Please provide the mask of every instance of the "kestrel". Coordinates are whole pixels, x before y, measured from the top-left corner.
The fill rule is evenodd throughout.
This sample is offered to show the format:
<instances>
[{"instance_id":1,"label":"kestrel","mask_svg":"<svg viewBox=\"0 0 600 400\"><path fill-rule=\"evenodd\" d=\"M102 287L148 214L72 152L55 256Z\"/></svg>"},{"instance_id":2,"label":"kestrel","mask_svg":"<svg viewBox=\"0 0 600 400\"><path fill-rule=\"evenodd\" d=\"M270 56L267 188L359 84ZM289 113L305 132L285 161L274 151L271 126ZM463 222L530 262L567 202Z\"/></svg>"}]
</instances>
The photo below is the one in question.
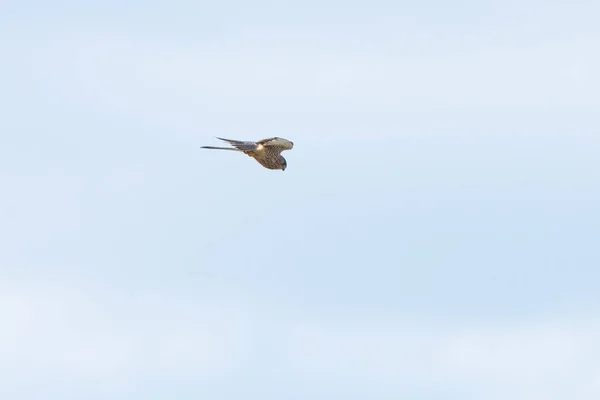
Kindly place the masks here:
<instances>
[{"instance_id":1,"label":"kestrel","mask_svg":"<svg viewBox=\"0 0 600 400\"><path fill-rule=\"evenodd\" d=\"M220 138L216 138L232 144L233 148L227 147L201 146L201 148L209 149L228 150L242 152L253 158L265 168L273 170L285 170L287 166L286 160L280 153L283 151L292 149L294 144L290 141L282 138L276 137L262 139L255 142L251 141L242 141Z\"/></svg>"}]
</instances>

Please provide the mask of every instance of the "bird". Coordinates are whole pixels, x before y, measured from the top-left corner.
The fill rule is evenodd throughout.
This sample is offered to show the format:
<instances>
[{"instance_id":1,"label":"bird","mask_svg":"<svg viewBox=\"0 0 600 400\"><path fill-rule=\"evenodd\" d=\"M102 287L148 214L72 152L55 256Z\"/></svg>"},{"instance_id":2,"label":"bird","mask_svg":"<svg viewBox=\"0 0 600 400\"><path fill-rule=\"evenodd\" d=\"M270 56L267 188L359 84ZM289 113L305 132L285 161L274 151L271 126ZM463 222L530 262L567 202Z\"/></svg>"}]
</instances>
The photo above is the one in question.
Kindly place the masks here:
<instances>
[{"instance_id":1,"label":"bird","mask_svg":"<svg viewBox=\"0 0 600 400\"><path fill-rule=\"evenodd\" d=\"M215 137L218 139L227 142L234 147L201 146L201 148L207 149L226 150L242 152L255 160L265 168L272 170L280 170L284 171L287 167L287 161L281 154L282 151L293 149L294 143L286 139L278 137L267 138L256 141L242 141Z\"/></svg>"}]
</instances>

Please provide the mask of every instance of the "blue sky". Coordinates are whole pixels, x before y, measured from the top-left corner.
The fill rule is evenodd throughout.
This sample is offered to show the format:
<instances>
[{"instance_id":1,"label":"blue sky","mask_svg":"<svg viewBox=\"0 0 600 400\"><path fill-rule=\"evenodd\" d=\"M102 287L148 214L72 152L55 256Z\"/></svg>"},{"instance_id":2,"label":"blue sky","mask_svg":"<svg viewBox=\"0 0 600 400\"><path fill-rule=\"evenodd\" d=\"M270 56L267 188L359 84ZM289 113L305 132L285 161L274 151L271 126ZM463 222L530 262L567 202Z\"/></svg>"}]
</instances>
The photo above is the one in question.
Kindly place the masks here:
<instances>
[{"instance_id":1,"label":"blue sky","mask_svg":"<svg viewBox=\"0 0 600 400\"><path fill-rule=\"evenodd\" d=\"M280 2L230 0L226 2L4 2L0 7L0 183L3 189L0 198L0 396L4 399L297 399L597 399L600 394L600 160L599 2L535 1L511 2ZM247 156L199 149L218 142L215 136L246 140L282 135L295 143L285 172L265 170Z\"/></svg>"}]
</instances>

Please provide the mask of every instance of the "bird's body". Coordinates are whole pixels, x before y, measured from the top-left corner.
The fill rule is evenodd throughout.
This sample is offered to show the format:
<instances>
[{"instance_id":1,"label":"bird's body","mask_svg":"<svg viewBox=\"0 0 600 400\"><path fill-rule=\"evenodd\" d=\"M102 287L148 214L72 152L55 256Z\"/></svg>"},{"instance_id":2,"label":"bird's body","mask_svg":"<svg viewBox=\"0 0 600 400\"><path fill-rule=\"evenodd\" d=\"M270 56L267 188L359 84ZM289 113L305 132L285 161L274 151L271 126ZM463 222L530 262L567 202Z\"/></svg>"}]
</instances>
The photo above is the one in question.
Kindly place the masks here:
<instances>
[{"instance_id":1,"label":"bird's body","mask_svg":"<svg viewBox=\"0 0 600 400\"><path fill-rule=\"evenodd\" d=\"M251 141L241 141L221 138L217 138L226 142L230 143L233 147L202 146L202 148L209 149L228 150L241 152L253 158L265 168L273 170L285 170L287 166L285 158L281 156L281 152L287 150L291 150L294 144L290 141L282 138L276 137L262 139L255 142Z\"/></svg>"}]
</instances>

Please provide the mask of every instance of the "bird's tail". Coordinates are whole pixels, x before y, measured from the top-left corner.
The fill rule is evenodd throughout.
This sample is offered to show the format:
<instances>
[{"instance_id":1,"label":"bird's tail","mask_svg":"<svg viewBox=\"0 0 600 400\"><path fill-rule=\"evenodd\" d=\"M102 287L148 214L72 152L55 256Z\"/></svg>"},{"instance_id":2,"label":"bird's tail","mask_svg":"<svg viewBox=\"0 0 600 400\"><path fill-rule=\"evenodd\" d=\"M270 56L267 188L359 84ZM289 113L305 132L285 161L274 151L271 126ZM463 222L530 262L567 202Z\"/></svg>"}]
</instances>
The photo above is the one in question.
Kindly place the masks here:
<instances>
[{"instance_id":1,"label":"bird's tail","mask_svg":"<svg viewBox=\"0 0 600 400\"><path fill-rule=\"evenodd\" d=\"M208 149L226 150L233 151L241 151L240 149L234 148L225 147L207 146L201 146L201 148Z\"/></svg>"}]
</instances>

